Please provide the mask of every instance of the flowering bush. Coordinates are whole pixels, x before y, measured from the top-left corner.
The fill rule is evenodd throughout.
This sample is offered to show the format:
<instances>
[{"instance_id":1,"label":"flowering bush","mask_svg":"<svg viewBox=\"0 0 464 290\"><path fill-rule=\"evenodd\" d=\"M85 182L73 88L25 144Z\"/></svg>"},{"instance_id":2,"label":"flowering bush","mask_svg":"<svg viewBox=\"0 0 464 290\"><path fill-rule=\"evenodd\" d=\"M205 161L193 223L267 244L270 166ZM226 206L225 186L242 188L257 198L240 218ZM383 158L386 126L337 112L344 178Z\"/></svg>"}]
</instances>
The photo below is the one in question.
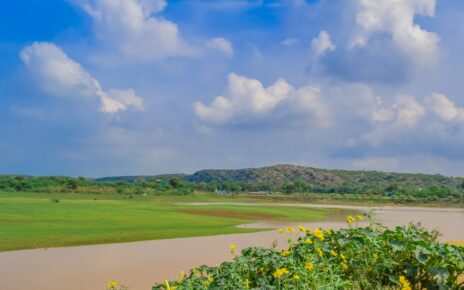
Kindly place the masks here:
<instances>
[{"instance_id":1,"label":"flowering bush","mask_svg":"<svg viewBox=\"0 0 464 290\"><path fill-rule=\"evenodd\" d=\"M361 216L347 218L348 228L337 231L317 229L313 231L300 227L297 237L289 239L289 248L281 251L274 248L269 249L257 247L246 248L230 262L225 262L216 267L202 266L192 269L188 275L180 275L178 281L169 281L153 286L153 290L164 289L170 290L193 289L404 289L463 289L464 285L461 278L464 272L464 248L437 242L437 233L429 232L418 226L398 227L394 229L387 229L371 221L368 227L351 226L359 220L364 218ZM278 231L282 233L287 232L291 237L296 235L293 227ZM231 251L234 255L235 245L231 245Z\"/></svg>"}]
</instances>

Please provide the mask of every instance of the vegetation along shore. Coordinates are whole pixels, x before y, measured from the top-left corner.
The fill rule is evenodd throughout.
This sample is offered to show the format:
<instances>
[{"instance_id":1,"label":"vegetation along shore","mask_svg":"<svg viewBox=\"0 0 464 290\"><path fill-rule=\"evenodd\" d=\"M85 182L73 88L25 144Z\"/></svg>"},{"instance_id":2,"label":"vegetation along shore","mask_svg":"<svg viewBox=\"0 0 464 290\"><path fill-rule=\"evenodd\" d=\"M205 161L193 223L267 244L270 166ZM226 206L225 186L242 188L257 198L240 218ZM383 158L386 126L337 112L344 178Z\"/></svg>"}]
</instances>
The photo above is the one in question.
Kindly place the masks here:
<instances>
[{"instance_id":1,"label":"vegetation along shore","mask_svg":"<svg viewBox=\"0 0 464 290\"><path fill-rule=\"evenodd\" d=\"M155 285L152 290L193 289L400 289L404 290L419 289L462 289L464 285L464 248L437 242L436 232L429 232L417 226L397 227L393 229L387 229L371 220L368 227L356 227L356 221L363 220L363 216L347 216L348 228L336 231L320 229L307 229L301 226L296 229L289 227L277 231L288 236L288 248L283 250L255 247L246 248L240 253L235 253L235 245L230 245L230 251L234 257L233 261L211 267L206 265L195 268L186 273L180 273L177 280L169 281Z\"/></svg>"}]
</instances>

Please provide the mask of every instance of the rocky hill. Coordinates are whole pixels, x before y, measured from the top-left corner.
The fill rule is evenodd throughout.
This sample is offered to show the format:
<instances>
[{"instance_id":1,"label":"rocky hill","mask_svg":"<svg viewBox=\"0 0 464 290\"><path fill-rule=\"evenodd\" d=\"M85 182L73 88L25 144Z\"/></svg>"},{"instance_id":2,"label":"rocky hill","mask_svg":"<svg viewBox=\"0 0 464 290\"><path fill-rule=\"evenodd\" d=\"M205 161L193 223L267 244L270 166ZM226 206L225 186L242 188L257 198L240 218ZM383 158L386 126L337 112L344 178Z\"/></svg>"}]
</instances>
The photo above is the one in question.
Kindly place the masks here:
<instances>
[{"instance_id":1,"label":"rocky hill","mask_svg":"<svg viewBox=\"0 0 464 290\"><path fill-rule=\"evenodd\" d=\"M336 187L347 185L367 186L372 185L383 187L394 186L404 186L420 188L420 187L427 188L432 186L436 186L454 188L460 188L464 180L462 177L449 177L437 174L407 173L382 172L378 171L362 171L321 169L310 167L291 165L275 165L267 167L226 170L215 169L213 170L200 170L191 175L183 174L177 174L150 176L139 176L111 177L99 179L97 181L125 181L130 182L162 178L170 178L175 177L187 181L197 183L203 182L208 183L218 183L235 182L249 184L268 184L278 186L288 183L294 183L298 181L303 181L312 186Z\"/></svg>"}]
</instances>

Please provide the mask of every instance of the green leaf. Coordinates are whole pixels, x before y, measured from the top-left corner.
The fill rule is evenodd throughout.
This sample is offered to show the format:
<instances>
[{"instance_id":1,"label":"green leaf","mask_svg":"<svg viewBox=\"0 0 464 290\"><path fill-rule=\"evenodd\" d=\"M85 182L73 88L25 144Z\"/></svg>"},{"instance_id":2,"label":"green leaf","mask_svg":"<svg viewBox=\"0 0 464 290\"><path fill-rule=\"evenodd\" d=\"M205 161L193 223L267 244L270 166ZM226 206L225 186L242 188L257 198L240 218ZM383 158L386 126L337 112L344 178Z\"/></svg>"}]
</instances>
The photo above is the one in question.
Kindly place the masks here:
<instances>
[{"instance_id":1,"label":"green leaf","mask_svg":"<svg viewBox=\"0 0 464 290\"><path fill-rule=\"evenodd\" d=\"M425 265L429 259L429 256L430 252L425 250L426 249L422 249L418 247L417 247L414 253L415 257L421 264Z\"/></svg>"},{"instance_id":2,"label":"green leaf","mask_svg":"<svg viewBox=\"0 0 464 290\"><path fill-rule=\"evenodd\" d=\"M429 274L436 278L437 281L440 282L444 282L448 279L449 275L449 273L448 269L444 268L432 268L431 270L430 268Z\"/></svg>"},{"instance_id":3,"label":"green leaf","mask_svg":"<svg viewBox=\"0 0 464 290\"><path fill-rule=\"evenodd\" d=\"M390 275L389 277L389 281L390 281L395 284L400 285L399 276L397 275Z\"/></svg>"},{"instance_id":4,"label":"green leaf","mask_svg":"<svg viewBox=\"0 0 464 290\"><path fill-rule=\"evenodd\" d=\"M394 252L403 251L407 248L406 247L404 243L397 241L391 241L390 244L392 248L392 249Z\"/></svg>"}]
</instances>

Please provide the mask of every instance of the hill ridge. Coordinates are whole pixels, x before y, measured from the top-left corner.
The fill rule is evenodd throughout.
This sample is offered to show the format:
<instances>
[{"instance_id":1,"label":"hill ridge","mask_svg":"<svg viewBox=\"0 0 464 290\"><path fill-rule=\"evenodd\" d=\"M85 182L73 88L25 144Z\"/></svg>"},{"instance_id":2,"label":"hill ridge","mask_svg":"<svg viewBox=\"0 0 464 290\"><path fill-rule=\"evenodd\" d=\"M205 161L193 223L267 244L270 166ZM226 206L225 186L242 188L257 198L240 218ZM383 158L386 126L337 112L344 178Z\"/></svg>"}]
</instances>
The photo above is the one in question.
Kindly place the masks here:
<instances>
[{"instance_id":1,"label":"hill ridge","mask_svg":"<svg viewBox=\"0 0 464 290\"><path fill-rule=\"evenodd\" d=\"M460 188L464 181L463 177L446 176L439 174L387 172L383 171L367 170L324 169L301 165L285 164L278 164L268 166L237 169L207 169L199 170L191 174L168 174L148 176L131 176L109 177L95 179L98 181L123 181L132 182L155 179L178 178L185 181L196 183L235 183L258 184L268 184L274 186L281 186L285 184L291 184L299 182L304 182L314 187L349 186L354 186L365 187L375 185L383 188L396 185L401 186L416 187L416 188L436 186L445 186L451 188Z\"/></svg>"}]
</instances>

